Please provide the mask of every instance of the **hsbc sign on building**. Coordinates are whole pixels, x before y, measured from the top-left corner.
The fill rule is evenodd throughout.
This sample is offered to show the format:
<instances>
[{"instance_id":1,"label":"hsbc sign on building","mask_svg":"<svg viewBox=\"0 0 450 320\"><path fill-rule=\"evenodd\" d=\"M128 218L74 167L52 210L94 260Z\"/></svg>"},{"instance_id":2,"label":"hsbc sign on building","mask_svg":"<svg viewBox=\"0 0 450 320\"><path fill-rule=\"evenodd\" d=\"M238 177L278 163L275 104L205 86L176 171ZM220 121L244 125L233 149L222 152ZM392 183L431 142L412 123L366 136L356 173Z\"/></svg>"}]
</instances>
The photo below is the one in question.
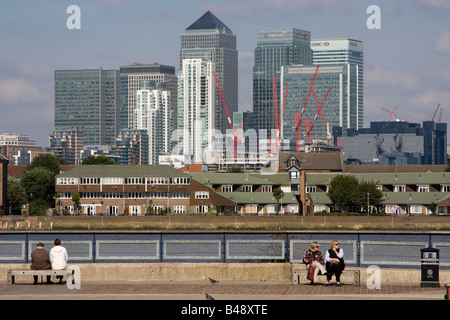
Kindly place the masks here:
<instances>
[{"instance_id":1,"label":"hsbc sign on building","mask_svg":"<svg viewBox=\"0 0 450 320\"><path fill-rule=\"evenodd\" d=\"M323 40L311 40L311 49L315 51L328 51L341 50L356 51L363 52L363 44L361 41L349 39L325 39Z\"/></svg>"}]
</instances>

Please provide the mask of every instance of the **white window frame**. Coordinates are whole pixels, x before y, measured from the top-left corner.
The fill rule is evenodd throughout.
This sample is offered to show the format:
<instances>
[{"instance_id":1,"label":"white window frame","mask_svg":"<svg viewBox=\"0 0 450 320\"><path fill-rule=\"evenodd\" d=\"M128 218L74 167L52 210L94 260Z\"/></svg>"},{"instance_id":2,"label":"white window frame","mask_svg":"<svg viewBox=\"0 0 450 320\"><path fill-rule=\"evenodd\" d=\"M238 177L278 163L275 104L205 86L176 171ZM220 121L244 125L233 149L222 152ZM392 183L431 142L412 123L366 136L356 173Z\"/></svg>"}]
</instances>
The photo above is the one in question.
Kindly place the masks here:
<instances>
[{"instance_id":1,"label":"white window frame","mask_svg":"<svg viewBox=\"0 0 450 320\"><path fill-rule=\"evenodd\" d=\"M209 191L196 191L195 194L195 199L209 199Z\"/></svg>"}]
</instances>

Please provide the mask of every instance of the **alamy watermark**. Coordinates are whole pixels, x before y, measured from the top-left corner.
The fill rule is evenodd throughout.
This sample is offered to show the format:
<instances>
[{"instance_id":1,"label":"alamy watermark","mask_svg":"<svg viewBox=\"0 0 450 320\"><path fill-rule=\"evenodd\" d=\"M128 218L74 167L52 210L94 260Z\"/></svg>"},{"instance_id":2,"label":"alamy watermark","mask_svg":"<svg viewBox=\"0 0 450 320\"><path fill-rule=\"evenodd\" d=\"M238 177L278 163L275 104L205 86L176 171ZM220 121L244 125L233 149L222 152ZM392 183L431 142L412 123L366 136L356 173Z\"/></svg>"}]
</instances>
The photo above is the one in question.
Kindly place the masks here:
<instances>
[{"instance_id":1,"label":"alamy watermark","mask_svg":"<svg viewBox=\"0 0 450 320\"><path fill-rule=\"evenodd\" d=\"M366 283L368 289L370 290L377 289L381 289L381 271L380 267L375 265L372 265L368 267L366 271L368 276Z\"/></svg>"},{"instance_id":2,"label":"alamy watermark","mask_svg":"<svg viewBox=\"0 0 450 320\"><path fill-rule=\"evenodd\" d=\"M367 8L366 12L367 14L371 14L371 16L367 19L366 24L366 25L369 30L380 29L381 29L381 10L379 6L375 5L371 5Z\"/></svg>"},{"instance_id":3,"label":"alamy watermark","mask_svg":"<svg viewBox=\"0 0 450 320\"><path fill-rule=\"evenodd\" d=\"M71 6L67 7L66 13L71 15L67 18L66 23L66 25L67 29L71 30L76 29L81 29L81 10L79 6L75 5L69 5Z\"/></svg>"},{"instance_id":4,"label":"alamy watermark","mask_svg":"<svg viewBox=\"0 0 450 320\"><path fill-rule=\"evenodd\" d=\"M69 265L67 268L67 273L71 273L67 280L66 284L68 289L81 289L81 274L80 267L75 265Z\"/></svg>"}]
</instances>

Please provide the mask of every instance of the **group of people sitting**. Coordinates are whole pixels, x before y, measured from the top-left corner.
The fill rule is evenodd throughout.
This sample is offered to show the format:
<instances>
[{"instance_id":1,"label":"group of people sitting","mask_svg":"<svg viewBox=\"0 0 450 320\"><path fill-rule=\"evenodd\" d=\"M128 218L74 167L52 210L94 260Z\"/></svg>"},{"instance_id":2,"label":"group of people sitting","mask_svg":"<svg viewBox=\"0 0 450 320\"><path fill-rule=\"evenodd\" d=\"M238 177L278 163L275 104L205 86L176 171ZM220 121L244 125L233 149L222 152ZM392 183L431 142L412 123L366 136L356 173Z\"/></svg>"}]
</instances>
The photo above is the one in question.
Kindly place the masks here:
<instances>
[{"instance_id":1,"label":"group of people sitting","mask_svg":"<svg viewBox=\"0 0 450 320\"><path fill-rule=\"evenodd\" d=\"M40 242L37 245L37 249L32 252L31 255L32 262L31 267L32 270L47 270L51 269L56 270L65 270L68 258L68 254L66 248L62 246L60 239L54 239L54 247L50 251L50 253L44 249L44 244ZM47 277L47 283L52 285L51 277L49 274ZM34 284L38 284L38 276L34 274ZM62 283L63 276L56 276L60 283Z\"/></svg>"},{"instance_id":2,"label":"group of people sitting","mask_svg":"<svg viewBox=\"0 0 450 320\"><path fill-rule=\"evenodd\" d=\"M303 259L303 263L305 263L308 270L309 270L310 266L314 271L313 275L309 276L311 283L309 284L314 285L316 279L318 275L325 275L327 279L327 285L330 285L330 281L334 273L336 280L336 285L341 286L340 279L341 274L345 267L344 257L344 253L343 249L339 247L339 242L336 240L331 241L331 248L326 251L324 258L319 250L320 245L316 242L311 242L311 249L306 251Z\"/></svg>"}]
</instances>

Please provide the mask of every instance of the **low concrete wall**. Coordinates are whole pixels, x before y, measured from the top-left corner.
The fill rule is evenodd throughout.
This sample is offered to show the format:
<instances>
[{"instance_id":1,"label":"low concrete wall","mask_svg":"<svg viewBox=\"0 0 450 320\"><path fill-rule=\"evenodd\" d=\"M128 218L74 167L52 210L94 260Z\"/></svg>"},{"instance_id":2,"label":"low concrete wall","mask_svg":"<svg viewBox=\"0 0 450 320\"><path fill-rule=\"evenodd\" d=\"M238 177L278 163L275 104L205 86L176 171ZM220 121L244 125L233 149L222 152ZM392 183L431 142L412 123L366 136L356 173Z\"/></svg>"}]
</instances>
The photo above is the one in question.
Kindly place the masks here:
<instances>
[{"instance_id":1,"label":"low concrete wall","mask_svg":"<svg viewBox=\"0 0 450 320\"><path fill-rule=\"evenodd\" d=\"M75 265L81 268L81 281L208 281L208 277L223 281L253 281L292 282L292 269L297 268L305 268L304 264L278 263L80 263ZM421 269L413 269L381 268L381 283L388 284L400 284L419 285L421 280ZM7 280L7 269L29 269L31 264L0 264L0 279ZM450 284L450 270L440 270L440 285ZM369 275L366 268L347 267L350 269L359 269L361 273L361 286L365 286ZM18 276L17 282L33 280L28 277ZM344 277L341 282L347 282Z\"/></svg>"}]
</instances>

